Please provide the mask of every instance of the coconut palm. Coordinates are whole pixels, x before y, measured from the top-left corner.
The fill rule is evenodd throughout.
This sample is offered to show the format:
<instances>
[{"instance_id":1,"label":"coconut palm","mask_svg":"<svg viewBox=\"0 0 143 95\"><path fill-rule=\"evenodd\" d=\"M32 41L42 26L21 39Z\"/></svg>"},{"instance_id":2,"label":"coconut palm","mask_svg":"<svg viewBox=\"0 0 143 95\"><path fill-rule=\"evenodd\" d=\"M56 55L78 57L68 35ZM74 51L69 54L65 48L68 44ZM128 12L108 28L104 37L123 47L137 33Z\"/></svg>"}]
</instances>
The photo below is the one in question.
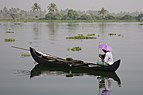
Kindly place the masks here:
<instances>
[{"instance_id":1,"label":"coconut palm","mask_svg":"<svg viewBox=\"0 0 143 95\"><path fill-rule=\"evenodd\" d=\"M99 11L99 15L101 15L104 19L107 14L109 12L103 8Z\"/></svg>"},{"instance_id":2,"label":"coconut palm","mask_svg":"<svg viewBox=\"0 0 143 95\"><path fill-rule=\"evenodd\" d=\"M40 4L39 6L37 3L34 3L33 7L32 5L32 9L33 11L37 11L37 15L37 16L34 17L39 18L39 12L38 11L41 10Z\"/></svg>"},{"instance_id":3,"label":"coconut palm","mask_svg":"<svg viewBox=\"0 0 143 95\"><path fill-rule=\"evenodd\" d=\"M37 11L41 10L41 7L36 3L34 3L33 7L32 5L32 9L33 11L37 10Z\"/></svg>"},{"instance_id":4,"label":"coconut palm","mask_svg":"<svg viewBox=\"0 0 143 95\"><path fill-rule=\"evenodd\" d=\"M58 11L58 9L55 3L50 3L48 7L48 9L49 13L56 14Z\"/></svg>"}]
</instances>

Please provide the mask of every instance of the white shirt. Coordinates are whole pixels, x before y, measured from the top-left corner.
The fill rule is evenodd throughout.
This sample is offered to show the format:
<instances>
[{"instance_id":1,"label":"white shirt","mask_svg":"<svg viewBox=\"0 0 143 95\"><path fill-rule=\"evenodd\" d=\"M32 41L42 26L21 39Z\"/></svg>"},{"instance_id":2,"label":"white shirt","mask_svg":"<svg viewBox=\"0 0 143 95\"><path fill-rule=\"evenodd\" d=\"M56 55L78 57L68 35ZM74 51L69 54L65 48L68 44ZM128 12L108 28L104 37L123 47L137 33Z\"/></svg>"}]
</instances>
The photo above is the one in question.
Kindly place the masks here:
<instances>
[{"instance_id":1,"label":"white shirt","mask_svg":"<svg viewBox=\"0 0 143 95\"><path fill-rule=\"evenodd\" d=\"M111 52L107 52L105 55L104 62L108 63L110 65L114 64L113 63L113 57Z\"/></svg>"}]
</instances>

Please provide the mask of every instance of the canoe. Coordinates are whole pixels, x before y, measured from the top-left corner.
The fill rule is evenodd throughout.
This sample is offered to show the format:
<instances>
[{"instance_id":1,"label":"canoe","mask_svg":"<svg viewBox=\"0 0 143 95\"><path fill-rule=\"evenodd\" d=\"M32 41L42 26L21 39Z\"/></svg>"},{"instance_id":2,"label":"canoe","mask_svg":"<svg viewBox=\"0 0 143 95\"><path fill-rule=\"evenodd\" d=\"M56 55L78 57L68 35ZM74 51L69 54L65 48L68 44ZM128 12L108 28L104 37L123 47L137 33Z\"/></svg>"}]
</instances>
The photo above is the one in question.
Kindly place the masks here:
<instances>
[{"instance_id":1,"label":"canoe","mask_svg":"<svg viewBox=\"0 0 143 95\"><path fill-rule=\"evenodd\" d=\"M86 76L90 76L97 77L97 79L102 78L110 78L117 82L118 85L121 86L121 82L120 77L115 73L117 72L113 72L99 71L87 70L72 68L65 68L63 67L59 68L52 66L47 66L44 64L39 64L35 65L35 67L31 70L30 74L30 78L34 78L34 77L43 75L50 76L59 76L59 75L67 77L74 77L81 76L79 77Z\"/></svg>"},{"instance_id":2,"label":"canoe","mask_svg":"<svg viewBox=\"0 0 143 95\"><path fill-rule=\"evenodd\" d=\"M114 62L113 65L108 65L108 66L96 64L94 63L86 62L79 60L75 60L71 58L65 58L67 59L57 57L55 56L49 55L49 54L38 51L31 47L30 46L30 51L31 55L33 58L37 63L47 65L47 66L60 67L70 68L79 69L94 71L106 71L113 72L115 71L119 68L120 64L121 59L120 61L120 59Z\"/></svg>"}]
</instances>

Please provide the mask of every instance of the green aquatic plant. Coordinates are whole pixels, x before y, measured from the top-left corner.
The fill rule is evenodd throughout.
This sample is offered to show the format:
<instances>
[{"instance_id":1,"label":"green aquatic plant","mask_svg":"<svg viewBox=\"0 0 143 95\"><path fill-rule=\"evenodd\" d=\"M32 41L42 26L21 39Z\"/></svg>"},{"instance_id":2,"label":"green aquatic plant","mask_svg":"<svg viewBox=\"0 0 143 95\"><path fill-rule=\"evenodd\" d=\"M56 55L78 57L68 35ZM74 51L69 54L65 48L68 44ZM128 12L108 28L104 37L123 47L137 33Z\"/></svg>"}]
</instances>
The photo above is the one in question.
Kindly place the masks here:
<instances>
[{"instance_id":1,"label":"green aquatic plant","mask_svg":"<svg viewBox=\"0 0 143 95\"><path fill-rule=\"evenodd\" d=\"M108 33L109 36L117 35L115 33Z\"/></svg>"},{"instance_id":2,"label":"green aquatic plant","mask_svg":"<svg viewBox=\"0 0 143 95\"><path fill-rule=\"evenodd\" d=\"M28 53L21 53L21 57L29 57L31 55Z\"/></svg>"},{"instance_id":3,"label":"green aquatic plant","mask_svg":"<svg viewBox=\"0 0 143 95\"><path fill-rule=\"evenodd\" d=\"M8 33L15 33L10 29L9 29L5 32Z\"/></svg>"},{"instance_id":4,"label":"green aquatic plant","mask_svg":"<svg viewBox=\"0 0 143 95\"><path fill-rule=\"evenodd\" d=\"M14 42L17 41L13 38L7 38L3 41L8 42Z\"/></svg>"},{"instance_id":5,"label":"green aquatic plant","mask_svg":"<svg viewBox=\"0 0 143 95\"><path fill-rule=\"evenodd\" d=\"M110 36L119 36L124 37L122 34L110 33L107 34Z\"/></svg>"},{"instance_id":6,"label":"green aquatic plant","mask_svg":"<svg viewBox=\"0 0 143 95\"><path fill-rule=\"evenodd\" d=\"M81 34L77 34L79 35L68 37L65 38L68 39L96 39L95 34L89 34L85 35Z\"/></svg>"},{"instance_id":7,"label":"green aquatic plant","mask_svg":"<svg viewBox=\"0 0 143 95\"><path fill-rule=\"evenodd\" d=\"M68 48L68 51L81 51L82 50L81 47L77 46L78 47Z\"/></svg>"},{"instance_id":8,"label":"green aquatic plant","mask_svg":"<svg viewBox=\"0 0 143 95\"><path fill-rule=\"evenodd\" d=\"M6 33L15 33L11 31L10 31L6 31Z\"/></svg>"},{"instance_id":9,"label":"green aquatic plant","mask_svg":"<svg viewBox=\"0 0 143 95\"><path fill-rule=\"evenodd\" d=\"M87 34L87 36L95 36L95 34Z\"/></svg>"}]
</instances>

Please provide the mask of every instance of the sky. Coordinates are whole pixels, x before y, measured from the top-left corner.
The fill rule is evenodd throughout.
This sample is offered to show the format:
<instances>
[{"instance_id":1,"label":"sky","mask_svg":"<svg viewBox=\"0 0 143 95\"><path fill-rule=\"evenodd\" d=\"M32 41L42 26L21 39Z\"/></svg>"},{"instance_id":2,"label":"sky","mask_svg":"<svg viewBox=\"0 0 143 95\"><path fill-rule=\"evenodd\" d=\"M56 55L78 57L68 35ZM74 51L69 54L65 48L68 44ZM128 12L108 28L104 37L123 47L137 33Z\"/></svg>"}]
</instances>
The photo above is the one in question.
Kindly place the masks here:
<instances>
[{"instance_id":1,"label":"sky","mask_svg":"<svg viewBox=\"0 0 143 95\"><path fill-rule=\"evenodd\" d=\"M142 11L143 13L143 0L0 0L0 10L4 8L6 6L8 8L19 8L25 10L31 10L32 5L35 3L41 4L40 5L42 9L43 10L47 10L47 6L51 3L55 3L57 5L58 9L63 9L63 10L67 8L72 9L85 11L88 10L101 10L99 9L103 8L109 11L110 12L112 12L117 13L121 11L129 12Z\"/></svg>"}]
</instances>

